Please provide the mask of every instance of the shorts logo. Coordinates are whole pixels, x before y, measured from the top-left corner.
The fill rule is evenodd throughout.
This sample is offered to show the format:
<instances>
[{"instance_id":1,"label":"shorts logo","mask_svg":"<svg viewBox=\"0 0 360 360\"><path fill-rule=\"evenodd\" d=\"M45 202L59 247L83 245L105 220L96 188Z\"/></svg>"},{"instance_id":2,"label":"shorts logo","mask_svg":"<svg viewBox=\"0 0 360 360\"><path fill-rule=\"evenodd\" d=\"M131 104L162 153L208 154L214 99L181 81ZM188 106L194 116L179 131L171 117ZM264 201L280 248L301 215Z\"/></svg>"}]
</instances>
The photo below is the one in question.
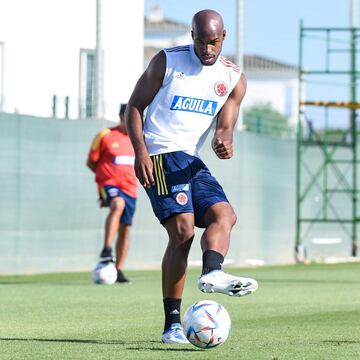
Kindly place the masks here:
<instances>
[{"instance_id":1,"label":"shorts logo","mask_svg":"<svg viewBox=\"0 0 360 360\"><path fill-rule=\"evenodd\" d=\"M187 204L188 200L188 196L183 192L181 192L176 195L176 200L179 205L183 205Z\"/></svg>"},{"instance_id":2,"label":"shorts logo","mask_svg":"<svg viewBox=\"0 0 360 360\"><path fill-rule=\"evenodd\" d=\"M200 113L206 115L214 116L217 106L217 102L203 99L193 98L181 96L174 96L174 97L170 107L171 110L185 111L188 112Z\"/></svg>"},{"instance_id":3,"label":"shorts logo","mask_svg":"<svg viewBox=\"0 0 360 360\"><path fill-rule=\"evenodd\" d=\"M112 188L108 190L110 198L111 197L115 197L119 194L118 193L117 189Z\"/></svg>"},{"instance_id":4,"label":"shorts logo","mask_svg":"<svg viewBox=\"0 0 360 360\"><path fill-rule=\"evenodd\" d=\"M171 187L171 191L172 193L177 192L185 191L189 191L189 187L190 188L189 184L177 184L179 185L174 185Z\"/></svg>"},{"instance_id":5,"label":"shorts logo","mask_svg":"<svg viewBox=\"0 0 360 360\"><path fill-rule=\"evenodd\" d=\"M228 93L228 89L227 85L223 82L216 82L214 87L215 93L219 96L224 96Z\"/></svg>"}]
</instances>

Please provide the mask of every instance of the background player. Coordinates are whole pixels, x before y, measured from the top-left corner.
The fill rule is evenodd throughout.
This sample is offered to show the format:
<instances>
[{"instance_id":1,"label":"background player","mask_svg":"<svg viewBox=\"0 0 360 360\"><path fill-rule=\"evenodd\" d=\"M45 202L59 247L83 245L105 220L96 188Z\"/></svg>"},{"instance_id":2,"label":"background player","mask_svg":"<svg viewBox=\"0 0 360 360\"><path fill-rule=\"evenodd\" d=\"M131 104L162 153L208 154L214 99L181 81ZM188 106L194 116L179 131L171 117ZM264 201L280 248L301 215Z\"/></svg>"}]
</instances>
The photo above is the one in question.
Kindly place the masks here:
<instances>
[{"instance_id":1,"label":"background player","mask_svg":"<svg viewBox=\"0 0 360 360\"><path fill-rule=\"evenodd\" d=\"M105 223L104 246L100 256L100 261L105 262L114 261L112 254L112 244L115 237L117 235L115 264L118 272L117 282L122 283L130 281L124 276L122 271L128 253L130 240L130 231L135 210L137 194L137 180L134 169L134 151L131 143L126 131L124 114L126 108L126 104L121 104L119 114L119 125L115 127L103 129L95 138L92 143L88 156L87 165L95 174L95 179L97 183L100 197L100 203L102 207L107 206L110 210Z\"/></svg>"}]
</instances>

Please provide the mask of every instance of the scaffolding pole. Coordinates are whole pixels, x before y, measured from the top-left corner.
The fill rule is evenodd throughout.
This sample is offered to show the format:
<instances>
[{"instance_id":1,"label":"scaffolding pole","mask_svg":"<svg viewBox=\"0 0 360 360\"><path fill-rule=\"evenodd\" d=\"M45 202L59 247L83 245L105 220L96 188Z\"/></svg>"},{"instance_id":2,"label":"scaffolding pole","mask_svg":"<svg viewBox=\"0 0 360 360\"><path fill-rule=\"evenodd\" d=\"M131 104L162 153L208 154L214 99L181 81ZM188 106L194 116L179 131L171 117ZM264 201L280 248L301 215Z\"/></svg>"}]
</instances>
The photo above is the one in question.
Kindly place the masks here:
<instances>
[{"instance_id":1,"label":"scaffolding pole","mask_svg":"<svg viewBox=\"0 0 360 360\"><path fill-rule=\"evenodd\" d=\"M358 196L359 192L357 174L359 164L357 152L357 112L360 107L357 97L357 79L360 74L357 68L357 42L360 37L360 29L353 26L349 28L306 28L301 21L299 34L299 114L297 130L296 167L296 224L295 255L296 261L302 261L308 256L305 244L316 224L322 224L322 226L337 224L349 238L351 256L357 256L357 226L360 221L358 214ZM337 99L333 101L325 100L311 100L306 98L304 89L312 76L320 76L329 78L333 76L348 76L349 92L349 100ZM311 38L324 41L325 53L323 57L324 62L322 67L312 68L305 64L305 43ZM335 108L348 112L349 122L340 130L332 125L334 119L329 115L329 111ZM315 128L313 120L309 118L307 114L310 107L322 108L324 116L323 127ZM316 214L309 214L309 196L315 190L322 195L322 205ZM348 69L333 68L332 56L341 52L349 57L349 65ZM345 196L351 200L349 210L344 213L339 211L333 195ZM349 35L348 48L336 48L333 44L336 35L341 33L343 37ZM314 164L313 159L306 158L310 148L317 148L322 157L321 164ZM312 52L310 57L318 59L322 56ZM339 149L343 149L341 155L348 154L343 158L338 158Z\"/></svg>"}]
</instances>

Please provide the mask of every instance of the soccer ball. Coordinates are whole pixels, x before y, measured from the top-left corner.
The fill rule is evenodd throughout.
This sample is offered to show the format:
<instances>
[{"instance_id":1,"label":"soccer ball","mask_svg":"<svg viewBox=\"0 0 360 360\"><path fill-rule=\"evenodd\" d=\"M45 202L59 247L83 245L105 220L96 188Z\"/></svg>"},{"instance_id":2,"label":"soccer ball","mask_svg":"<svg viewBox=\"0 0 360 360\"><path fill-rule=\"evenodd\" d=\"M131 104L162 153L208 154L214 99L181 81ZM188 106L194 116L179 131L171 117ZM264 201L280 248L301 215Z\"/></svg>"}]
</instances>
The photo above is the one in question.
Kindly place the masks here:
<instances>
[{"instance_id":1,"label":"soccer ball","mask_svg":"<svg viewBox=\"0 0 360 360\"><path fill-rule=\"evenodd\" d=\"M113 262L103 263L105 262L99 262L93 271L92 274L93 281L98 284L102 284L111 285L115 283L117 279L117 270Z\"/></svg>"},{"instance_id":2,"label":"soccer ball","mask_svg":"<svg viewBox=\"0 0 360 360\"><path fill-rule=\"evenodd\" d=\"M196 347L208 349L218 346L224 343L228 337L231 326L231 319L226 309L220 304L214 301L208 300L202 300L191 305L185 312L183 320L183 326L185 335L191 344L195 345Z\"/></svg>"}]
</instances>

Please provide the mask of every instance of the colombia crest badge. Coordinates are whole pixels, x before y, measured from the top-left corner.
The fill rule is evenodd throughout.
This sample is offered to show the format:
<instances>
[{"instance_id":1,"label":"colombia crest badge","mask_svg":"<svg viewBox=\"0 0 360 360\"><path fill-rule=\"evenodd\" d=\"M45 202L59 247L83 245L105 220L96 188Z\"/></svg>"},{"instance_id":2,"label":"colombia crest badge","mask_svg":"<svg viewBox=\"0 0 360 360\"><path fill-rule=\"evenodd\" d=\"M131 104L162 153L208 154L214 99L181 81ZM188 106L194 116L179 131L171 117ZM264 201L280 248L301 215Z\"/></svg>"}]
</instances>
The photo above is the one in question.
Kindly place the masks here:
<instances>
[{"instance_id":1,"label":"colombia crest badge","mask_svg":"<svg viewBox=\"0 0 360 360\"><path fill-rule=\"evenodd\" d=\"M216 82L214 87L215 93L219 96L225 96L228 92L228 86L223 82Z\"/></svg>"}]
</instances>

